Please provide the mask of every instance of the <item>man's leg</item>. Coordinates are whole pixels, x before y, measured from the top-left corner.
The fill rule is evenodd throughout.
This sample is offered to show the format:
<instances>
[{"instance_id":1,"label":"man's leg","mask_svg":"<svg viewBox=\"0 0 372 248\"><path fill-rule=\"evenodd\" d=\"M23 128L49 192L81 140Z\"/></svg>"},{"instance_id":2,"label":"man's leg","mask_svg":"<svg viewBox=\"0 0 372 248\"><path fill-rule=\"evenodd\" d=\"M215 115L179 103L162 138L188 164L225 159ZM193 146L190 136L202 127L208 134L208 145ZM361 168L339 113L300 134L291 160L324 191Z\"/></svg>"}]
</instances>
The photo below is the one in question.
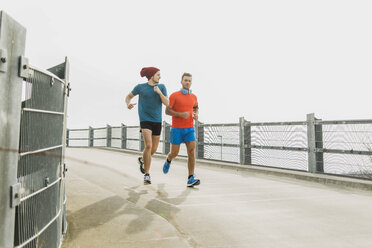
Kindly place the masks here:
<instances>
[{"instance_id":1,"label":"man's leg","mask_svg":"<svg viewBox=\"0 0 372 248\"><path fill-rule=\"evenodd\" d=\"M163 173L166 174L168 173L171 163L172 159L174 159L178 154L180 149L180 145L177 145L171 144L171 151L168 155L165 162L164 161L163 169Z\"/></svg>"},{"instance_id":2,"label":"man's leg","mask_svg":"<svg viewBox=\"0 0 372 248\"><path fill-rule=\"evenodd\" d=\"M196 141L189 141L185 143L187 147L188 159L188 166L189 174L187 184L188 187L192 187L200 184L200 180L196 178L194 174L195 164L195 153Z\"/></svg>"},{"instance_id":3,"label":"man's leg","mask_svg":"<svg viewBox=\"0 0 372 248\"><path fill-rule=\"evenodd\" d=\"M185 143L187 148L188 158L188 166L189 176L194 174L195 164L195 154L196 142L194 141L190 141Z\"/></svg>"},{"instance_id":4,"label":"man's leg","mask_svg":"<svg viewBox=\"0 0 372 248\"><path fill-rule=\"evenodd\" d=\"M151 156L157 151L160 140L160 135L152 135L152 143Z\"/></svg>"},{"instance_id":5,"label":"man's leg","mask_svg":"<svg viewBox=\"0 0 372 248\"><path fill-rule=\"evenodd\" d=\"M180 149L180 145L177 145L171 144L171 151L168 155L167 159L170 161L171 161L175 158L176 158L178 154Z\"/></svg>"},{"instance_id":6,"label":"man's leg","mask_svg":"<svg viewBox=\"0 0 372 248\"><path fill-rule=\"evenodd\" d=\"M144 145L143 158L144 163L145 173L149 173L151 163L151 159L152 141L152 131L149 129L142 129L142 133L144 141Z\"/></svg>"}]
</instances>

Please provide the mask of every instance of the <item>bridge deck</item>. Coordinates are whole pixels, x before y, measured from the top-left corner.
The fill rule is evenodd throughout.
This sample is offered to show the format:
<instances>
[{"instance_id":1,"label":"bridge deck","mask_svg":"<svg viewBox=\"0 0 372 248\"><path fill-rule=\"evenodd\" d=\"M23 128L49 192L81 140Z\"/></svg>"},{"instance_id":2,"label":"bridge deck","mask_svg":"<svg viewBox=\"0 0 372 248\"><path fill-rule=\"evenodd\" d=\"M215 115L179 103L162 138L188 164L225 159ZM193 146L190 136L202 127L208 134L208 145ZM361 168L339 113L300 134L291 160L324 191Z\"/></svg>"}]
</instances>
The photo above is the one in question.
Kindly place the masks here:
<instances>
[{"instance_id":1,"label":"bridge deck","mask_svg":"<svg viewBox=\"0 0 372 248\"><path fill-rule=\"evenodd\" d=\"M186 188L187 166L184 161L174 161L168 174L163 176L162 169L163 159L153 158L153 164L151 169L152 185L143 186L143 177L138 168L136 155L96 149L85 149L75 148L67 150L67 157L89 161L84 163L68 158L67 187L68 231L63 248L76 247L173 247L328 247L372 247L372 192L333 187L306 181L241 171L201 166L197 167L196 172L201 181L201 185L194 188Z\"/></svg>"}]
</instances>

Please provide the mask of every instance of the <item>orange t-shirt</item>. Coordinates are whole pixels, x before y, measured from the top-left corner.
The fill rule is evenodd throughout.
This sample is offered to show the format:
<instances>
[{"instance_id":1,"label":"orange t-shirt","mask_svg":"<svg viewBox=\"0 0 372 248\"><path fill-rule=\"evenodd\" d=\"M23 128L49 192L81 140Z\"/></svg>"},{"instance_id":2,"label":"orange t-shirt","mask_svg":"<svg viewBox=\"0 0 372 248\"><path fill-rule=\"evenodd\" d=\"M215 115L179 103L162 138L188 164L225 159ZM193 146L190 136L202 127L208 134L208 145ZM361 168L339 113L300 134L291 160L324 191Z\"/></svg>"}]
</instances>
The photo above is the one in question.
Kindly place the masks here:
<instances>
[{"instance_id":1,"label":"orange t-shirt","mask_svg":"<svg viewBox=\"0 0 372 248\"><path fill-rule=\"evenodd\" d=\"M190 93L185 95L181 91L177 91L170 95L169 100L169 106L171 106L171 109L177 112L189 112L190 114L188 118L186 119L179 117L172 116L172 127L177 128L189 128L194 126L194 121L192 116L193 114L193 108L197 106L198 106L197 98L194 94Z\"/></svg>"}]
</instances>

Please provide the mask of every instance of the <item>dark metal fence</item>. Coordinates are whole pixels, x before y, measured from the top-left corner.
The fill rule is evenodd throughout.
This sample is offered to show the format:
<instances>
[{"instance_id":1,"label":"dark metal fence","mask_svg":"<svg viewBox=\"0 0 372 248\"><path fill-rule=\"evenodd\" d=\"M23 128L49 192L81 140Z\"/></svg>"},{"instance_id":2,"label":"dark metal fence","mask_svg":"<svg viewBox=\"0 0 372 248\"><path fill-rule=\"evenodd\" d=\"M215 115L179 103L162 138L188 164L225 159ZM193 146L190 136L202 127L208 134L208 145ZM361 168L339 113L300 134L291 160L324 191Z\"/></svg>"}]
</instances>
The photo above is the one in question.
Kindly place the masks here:
<instances>
[{"instance_id":1,"label":"dark metal fence","mask_svg":"<svg viewBox=\"0 0 372 248\"><path fill-rule=\"evenodd\" d=\"M5 181L1 185L8 193L3 194L5 201L0 201L0 218L3 226L3 218L6 222L5 230L0 228L0 247L61 247L63 234L67 231L65 203L66 205L64 175L65 169L64 160L65 140L66 134L65 129L67 98L69 90L68 80L69 66L67 59L61 64L47 70L42 70L28 64L28 59L23 57L24 49L25 29L18 24L3 12L1 12L1 30L0 44L8 44L5 61L10 60L14 62L8 66L4 77L0 77L1 91L12 95L13 100L6 107L0 106L1 113L5 113L12 128L17 130L6 138L1 140L1 162L0 181ZM9 130L2 127L2 134L8 134ZM12 160L3 160L7 157L16 157ZM22 37L17 37L17 33L23 33ZM20 52L15 52L14 47L18 48ZM10 147L9 140L14 141Z\"/></svg>"},{"instance_id":2,"label":"dark metal fence","mask_svg":"<svg viewBox=\"0 0 372 248\"><path fill-rule=\"evenodd\" d=\"M196 122L197 148L197 158L237 163L244 165L254 165L306 171L314 173L325 173L372 179L372 120L323 121L315 118L315 114L309 114L306 121L292 122L277 122L251 123L240 117L239 123L221 124L204 124L200 122ZM68 147L113 147L139 151L143 151L143 143L139 130L139 126L127 126L123 125L112 127L108 125L104 128L72 129L67 130L68 137L67 142ZM170 124L163 122L163 130L159 147L157 153L166 154L170 151ZM187 156L185 146L181 146L180 156Z\"/></svg>"}]
</instances>

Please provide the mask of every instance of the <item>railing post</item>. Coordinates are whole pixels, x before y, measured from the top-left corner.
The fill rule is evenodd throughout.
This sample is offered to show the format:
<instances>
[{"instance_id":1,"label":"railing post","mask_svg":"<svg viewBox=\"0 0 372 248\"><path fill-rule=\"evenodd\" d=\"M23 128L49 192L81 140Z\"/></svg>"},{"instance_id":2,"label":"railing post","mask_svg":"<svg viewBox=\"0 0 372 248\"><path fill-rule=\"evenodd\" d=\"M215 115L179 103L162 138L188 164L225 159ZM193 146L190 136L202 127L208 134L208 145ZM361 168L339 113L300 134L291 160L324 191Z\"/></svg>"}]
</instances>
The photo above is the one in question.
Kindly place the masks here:
<instances>
[{"instance_id":1,"label":"railing post","mask_svg":"<svg viewBox=\"0 0 372 248\"><path fill-rule=\"evenodd\" d=\"M204 159L204 126L202 126L203 123L199 121L196 121L195 125L196 129L197 142L196 151L198 160L199 159Z\"/></svg>"},{"instance_id":2,"label":"railing post","mask_svg":"<svg viewBox=\"0 0 372 248\"><path fill-rule=\"evenodd\" d=\"M163 125L164 139L163 152L166 156L170 151L170 133L171 125L169 124L165 121L164 120Z\"/></svg>"},{"instance_id":3,"label":"railing post","mask_svg":"<svg viewBox=\"0 0 372 248\"><path fill-rule=\"evenodd\" d=\"M145 146L144 143L144 141L143 136L141 132L139 132L139 151L143 151Z\"/></svg>"},{"instance_id":4,"label":"railing post","mask_svg":"<svg viewBox=\"0 0 372 248\"><path fill-rule=\"evenodd\" d=\"M70 131L68 128L66 131L66 146L69 147L69 141Z\"/></svg>"},{"instance_id":5,"label":"railing post","mask_svg":"<svg viewBox=\"0 0 372 248\"><path fill-rule=\"evenodd\" d=\"M246 124L250 123L248 122L243 118L245 117L240 117L239 120L239 131L240 151L240 164L244 165L251 164L251 147L250 149L251 141L251 126Z\"/></svg>"},{"instance_id":6,"label":"railing post","mask_svg":"<svg viewBox=\"0 0 372 248\"><path fill-rule=\"evenodd\" d=\"M19 57L24 55L25 47L26 29L19 24L5 13L1 10L0 15L0 81L0 111L1 115L0 122L1 131L0 138L0 147L6 150L0 151L0 243L0 247L14 247L15 213L15 208L11 202L21 199L18 197L11 197L11 187L17 185L17 173L19 153L20 128L22 91L22 78L18 76Z\"/></svg>"},{"instance_id":7,"label":"railing post","mask_svg":"<svg viewBox=\"0 0 372 248\"><path fill-rule=\"evenodd\" d=\"M89 127L89 147L93 147L94 145L94 130L90 125Z\"/></svg>"},{"instance_id":8,"label":"railing post","mask_svg":"<svg viewBox=\"0 0 372 248\"><path fill-rule=\"evenodd\" d=\"M247 121L243 118L245 117L240 117L239 122L239 130L240 150L240 164L244 165L248 165L252 163L251 154L251 126L248 124L251 123Z\"/></svg>"},{"instance_id":9,"label":"railing post","mask_svg":"<svg viewBox=\"0 0 372 248\"><path fill-rule=\"evenodd\" d=\"M111 126L107 124L106 131L106 145L107 147L111 147L112 139L112 128Z\"/></svg>"},{"instance_id":10,"label":"railing post","mask_svg":"<svg viewBox=\"0 0 372 248\"><path fill-rule=\"evenodd\" d=\"M127 147L127 127L123 124L121 124L121 147L122 149L126 149Z\"/></svg>"},{"instance_id":11,"label":"railing post","mask_svg":"<svg viewBox=\"0 0 372 248\"><path fill-rule=\"evenodd\" d=\"M324 172L323 163L323 152L319 152L318 153L317 148L323 148L322 128L322 124L317 124L316 121L322 120L320 119L316 119L314 113L312 113L307 115L307 125L308 147L308 171L312 173L319 172Z\"/></svg>"}]
</instances>

